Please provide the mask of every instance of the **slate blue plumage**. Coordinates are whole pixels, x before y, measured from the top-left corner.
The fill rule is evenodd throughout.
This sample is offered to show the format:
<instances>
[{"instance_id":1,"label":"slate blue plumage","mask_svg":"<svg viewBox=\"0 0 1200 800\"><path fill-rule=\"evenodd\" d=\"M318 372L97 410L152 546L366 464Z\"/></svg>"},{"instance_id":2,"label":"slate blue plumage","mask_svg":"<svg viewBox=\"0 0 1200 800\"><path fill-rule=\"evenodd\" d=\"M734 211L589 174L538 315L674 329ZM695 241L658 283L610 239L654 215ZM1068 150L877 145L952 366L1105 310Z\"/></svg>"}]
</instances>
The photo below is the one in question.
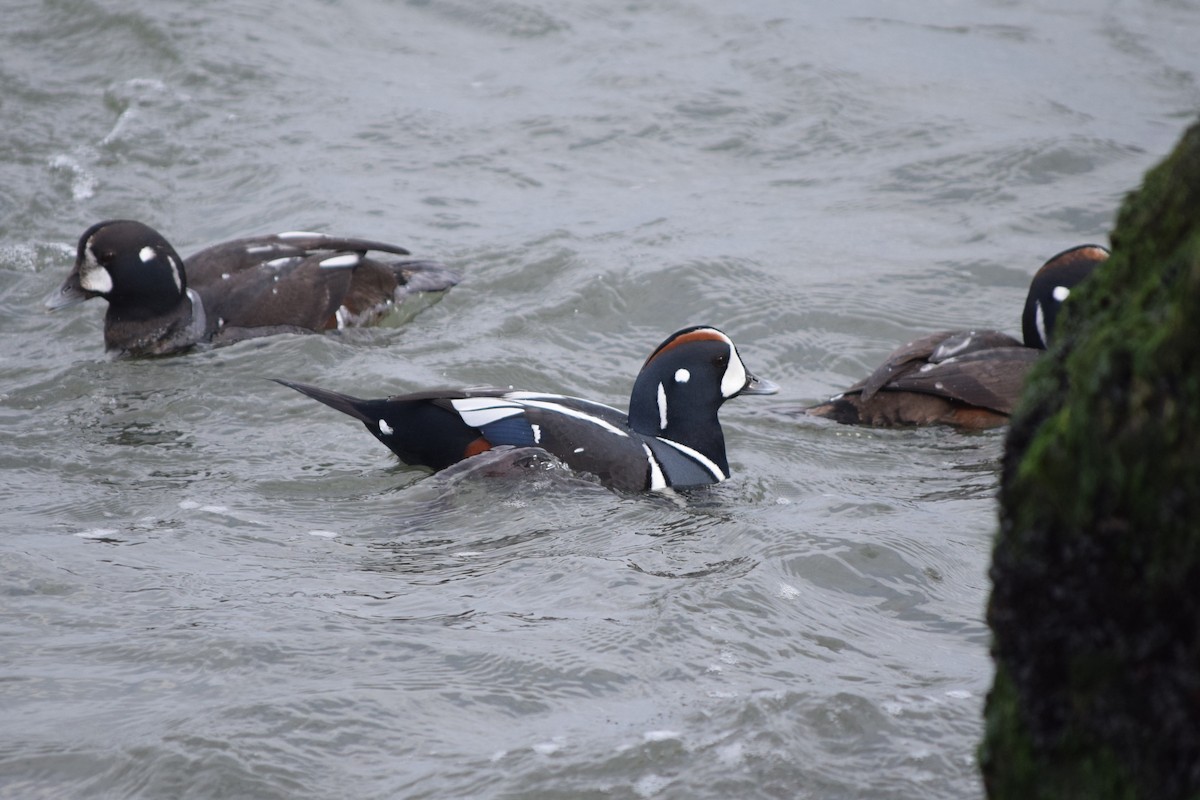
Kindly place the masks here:
<instances>
[{"instance_id":1,"label":"slate blue plumage","mask_svg":"<svg viewBox=\"0 0 1200 800\"><path fill-rule=\"evenodd\" d=\"M763 395L778 392L776 385L753 376L745 367L731 339L710 326L695 326L672 333L646 360L633 386L628 413L583 398L497 389L439 390L368 400L286 380L279 382L361 421L368 430L406 463L439 470L497 446L541 447L578 472L594 474L605 485L622 490L639 491L712 484L729 478L729 468L718 411L723 402L739 395Z\"/></svg>"}]
</instances>

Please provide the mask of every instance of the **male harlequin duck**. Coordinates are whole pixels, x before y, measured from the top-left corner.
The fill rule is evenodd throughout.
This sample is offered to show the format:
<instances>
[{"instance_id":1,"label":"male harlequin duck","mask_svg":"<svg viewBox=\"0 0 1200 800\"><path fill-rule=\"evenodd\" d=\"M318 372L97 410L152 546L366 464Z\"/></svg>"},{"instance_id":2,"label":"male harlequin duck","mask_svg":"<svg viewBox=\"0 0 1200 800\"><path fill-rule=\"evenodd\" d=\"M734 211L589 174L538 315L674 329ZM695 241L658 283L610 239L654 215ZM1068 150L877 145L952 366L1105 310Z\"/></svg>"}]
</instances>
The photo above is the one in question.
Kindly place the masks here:
<instances>
[{"instance_id":1,"label":"male harlequin duck","mask_svg":"<svg viewBox=\"0 0 1200 800\"><path fill-rule=\"evenodd\" d=\"M729 478L729 469L718 411L723 402L739 395L773 395L779 387L748 372L730 338L715 328L697 325L671 334L646 360L633 386L628 414L593 401L559 395L495 389L429 391L374 400L364 400L307 385L285 381L281 383L362 421L369 431L405 463L440 470L476 454L501 446L536 447L547 451L574 470L594 474L606 486L630 492L712 484Z\"/></svg>"},{"instance_id":2,"label":"male harlequin duck","mask_svg":"<svg viewBox=\"0 0 1200 800\"><path fill-rule=\"evenodd\" d=\"M291 232L241 239L211 246L183 261L163 236L143 223L127 220L109 220L92 225L80 238L75 266L62 285L44 300L48 309L56 310L99 296L110 302L105 321L105 349L132 356L161 355L182 351L199 344L221 346L245 339L285 332L306 333L373 323L411 291L445 291L460 279L454 272L432 261L386 261L366 257L369 251L405 256L410 252L393 244L304 232Z\"/></svg>"},{"instance_id":3,"label":"male harlequin duck","mask_svg":"<svg viewBox=\"0 0 1200 800\"><path fill-rule=\"evenodd\" d=\"M803 409L802 413L833 419L839 423L884 426L946 424L975 431L1006 424L1020 396L1026 374L1050 341L1059 309L1073 288L1110 256L1107 248L1089 243L1069 249L1052 257L1034 274L1022 317L1024 344L1003 333L990 330L942 331L919 338L897 349L871 375L823 404Z\"/></svg>"}]
</instances>

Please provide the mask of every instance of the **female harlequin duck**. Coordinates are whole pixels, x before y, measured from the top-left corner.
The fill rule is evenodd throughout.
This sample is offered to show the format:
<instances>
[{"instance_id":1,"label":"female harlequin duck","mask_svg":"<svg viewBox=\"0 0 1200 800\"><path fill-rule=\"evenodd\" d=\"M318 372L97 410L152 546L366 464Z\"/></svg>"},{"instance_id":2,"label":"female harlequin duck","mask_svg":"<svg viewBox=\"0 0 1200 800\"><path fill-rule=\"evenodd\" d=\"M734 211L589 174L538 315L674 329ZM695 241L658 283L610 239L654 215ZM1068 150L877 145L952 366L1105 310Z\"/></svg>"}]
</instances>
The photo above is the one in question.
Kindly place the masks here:
<instances>
[{"instance_id":1,"label":"female harlequin duck","mask_svg":"<svg viewBox=\"0 0 1200 800\"><path fill-rule=\"evenodd\" d=\"M306 232L291 232L236 240L206 248L184 261L162 235L143 223L127 220L109 220L92 225L79 240L75 267L58 290L47 297L44 304L53 311L99 296L110 302L105 321L105 349L132 356L161 355L182 351L199 344L226 345L245 339L285 332L306 333L373 323L411 291L444 291L459 281L457 275L438 263L426 261L384 261L366 257L369 251L408 256L408 251L392 244Z\"/></svg>"},{"instance_id":2,"label":"female harlequin duck","mask_svg":"<svg viewBox=\"0 0 1200 800\"><path fill-rule=\"evenodd\" d=\"M740 394L763 395L777 393L778 387L749 373L730 338L713 327L697 326L674 332L646 360L634 384L628 414L603 404L567 396L495 389L430 391L367 401L303 384L278 381L363 422L369 431L407 464L441 469L498 446L538 447L554 455L572 469L597 475L604 485L629 492L713 484L730 477L718 411L723 402Z\"/></svg>"},{"instance_id":3,"label":"female harlequin duck","mask_svg":"<svg viewBox=\"0 0 1200 800\"><path fill-rule=\"evenodd\" d=\"M894 351L873 374L826 402L800 411L812 415L829 418L841 423L880 426L947 424L964 429L985 429L1006 424L1020 396L1028 369L1046 348L1052 334L1058 311L1072 289L1108 257L1108 249L1089 243L1069 249L1050 258L1033 277L1022 318L1024 344L1001 332L988 330L942 331L914 340Z\"/></svg>"}]
</instances>

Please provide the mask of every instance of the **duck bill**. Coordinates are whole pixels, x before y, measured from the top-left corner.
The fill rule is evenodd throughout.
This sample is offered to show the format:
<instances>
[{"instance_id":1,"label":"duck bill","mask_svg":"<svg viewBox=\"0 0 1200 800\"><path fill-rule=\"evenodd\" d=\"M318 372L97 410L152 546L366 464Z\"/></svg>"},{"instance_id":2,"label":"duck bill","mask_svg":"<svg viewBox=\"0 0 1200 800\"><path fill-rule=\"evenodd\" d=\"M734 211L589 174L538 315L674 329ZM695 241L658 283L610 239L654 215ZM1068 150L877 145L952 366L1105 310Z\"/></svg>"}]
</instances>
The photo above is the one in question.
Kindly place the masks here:
<instances>
[{"instance_id":1,"label":"duck bill","mask_svg":"<svg viewBox=\"0 0 1200 800\"><path fill-rule=\"evenodd\" d=\"M780 388L778 385L768 380L757 377L747 372L747 382L746 387L739 393L743 395L773 395L779 392Z\"/></svg>"},{"instance_id":2,"label":"duck bill","mask_svg":"<svg viewBox=\"0 0 1200 800\"><path fill-rule=\"evenodd\" d=\"M45 307L49 311L55 311L82 303L96 295L81 288L79 274L76 269L67 277L60 288L47 295L43 302Z\"/></svg>"}]
</instances>

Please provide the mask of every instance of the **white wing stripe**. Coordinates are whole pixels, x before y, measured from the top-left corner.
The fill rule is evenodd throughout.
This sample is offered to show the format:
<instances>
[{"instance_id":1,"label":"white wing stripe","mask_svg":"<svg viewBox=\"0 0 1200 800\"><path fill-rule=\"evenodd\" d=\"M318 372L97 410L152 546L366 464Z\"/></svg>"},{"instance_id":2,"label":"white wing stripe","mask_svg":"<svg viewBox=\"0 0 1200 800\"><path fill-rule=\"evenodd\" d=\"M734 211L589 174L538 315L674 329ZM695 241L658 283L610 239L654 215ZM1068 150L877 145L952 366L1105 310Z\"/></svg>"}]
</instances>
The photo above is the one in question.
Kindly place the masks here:
<instances>
[{"instance_id":1,"label":"white wing stripe","mask_svg":"<svg viewBox=\"0 0 1200 800\"><path fill-rule=\"evenodd\" d=\"M574 409L551 402L546 402L534 400L522 400L521 404L528 407L537 408L557 413L594 424L610 432L624 437L628 437L627 433L604 420Z\"/></svg>"},{"instance_id":2,"label":"white wing stripe","mask_svg":"<svg viewBox=\"0 0 1200 800\"><path fill-rule=\"evenodd\" d=\"M496 398L464 398L451 400L452 405L466 424L471 427L480 428L503 419L519 415L524 411L521 405Z\"/></svg>"}]
</instances>

